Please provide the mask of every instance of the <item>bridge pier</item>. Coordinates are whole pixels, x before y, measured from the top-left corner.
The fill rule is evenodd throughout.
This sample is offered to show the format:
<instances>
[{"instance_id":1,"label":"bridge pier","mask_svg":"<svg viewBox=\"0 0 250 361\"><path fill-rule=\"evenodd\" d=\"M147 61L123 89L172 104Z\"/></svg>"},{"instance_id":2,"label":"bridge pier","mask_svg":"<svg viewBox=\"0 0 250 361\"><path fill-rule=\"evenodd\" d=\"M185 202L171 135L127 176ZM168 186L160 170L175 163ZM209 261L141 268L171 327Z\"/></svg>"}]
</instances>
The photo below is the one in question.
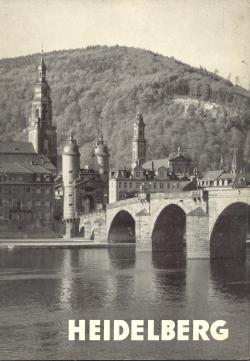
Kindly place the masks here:
<instances>
[{"instance_id":1,"label":"bridge pier","mask_svg":"<svg viewBox=\"0 0 250 361\"><path fill-rule=\"evenodd\" d=\"M65 222L66 222L64 238L69 239L75 237L77 237L79 233L79 218L74 218L70 219L66 219Z\"/></svg>"},{"instance_id":2,"label":"bridge pier","mask_svg":"<svg viewBox=\"0 0 250 361\"><path fill-rule=\"evenodd\" d=\"M189 214L186 218L186 248L187 258L191 259L192 258L210 258L210 252L209 229L209 219L208 215L204 214Z\"/></svg>"},{"instance_id":3,"label":"bridge pier","mask_svg":"<svg viewBox=\"0 0 250 361\"><path fill-rule=\"evenodd\" d=\"M152 229L151 220L149 215L138 215L140 216L136 216L135 222L136 228L135 232L136 238L136 251L141 252L149 251L150 253L152 250L152 241L151 237Z\"/></svg>"}]
</instances>

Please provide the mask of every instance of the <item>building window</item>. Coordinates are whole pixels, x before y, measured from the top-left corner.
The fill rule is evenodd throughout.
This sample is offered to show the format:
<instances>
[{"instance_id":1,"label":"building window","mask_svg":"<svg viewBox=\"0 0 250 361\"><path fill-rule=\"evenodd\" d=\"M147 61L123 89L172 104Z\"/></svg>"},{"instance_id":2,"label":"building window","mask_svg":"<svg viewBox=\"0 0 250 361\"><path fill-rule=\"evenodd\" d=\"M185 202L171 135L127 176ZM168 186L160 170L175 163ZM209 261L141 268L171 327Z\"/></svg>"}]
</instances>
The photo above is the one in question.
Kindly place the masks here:
<instances>
[{"instance_id":1,"label":"building window","mask_svg":"<svg viewBox=\"0 0 250 361\"><path fill-rule=\"evenodd\" d=\"M177 183L177 189L181 188L180 187L180 183Z\"/></svg>"},{"instance_id":2,"label":"building window","mask_svg":"<svg viewBox=\"0 0 250 361\"><path fill-rule=\"evenodd\" d=\"M160 183L160 188L163 189L164 187L164 183Z\"/></svg>"},{"instance_id":3,"label":"building window","mask_svg":"<svg viewBox=\"0 0 250 361\"><path fill-rule=\"evenodd\" d=\"M35 213L34 215L34 219L38 220L41 219L41 214L39 213Z\"/></svg>"},{"instance_id":4,"label":"building window","mask_svg":"<svg viewBox=\"0 0 250 361\"><path fill-rule=\"evenodd\" d=\"M118 182L120 183L118 185L120 189L122 186L122 182Z\"/></svg>"},{"instance_id":5,"label":"building window","mask_svg":"<svg viewBox=\"0 0 250 361\"><path fill-rule=\"evenodd\" d=\"M170 183L167 183L167 188L170 189Z\"/></svg>"},{"instance_id":6,"label":"building window","mask_svg":"<svg viewBox=\"0 0 250 361\"><path fill-rule=\"evenodd\" d=\"M124 182L124 188L127 188L127 182Z\"/></svg>"},{"instance_id":7,"label":"building window","mask_svg":"<svg viewBox=\"0 0 250 361\"><path fill-rule=\"evenodd\" d=\"M172 189L176 188L175 187L175 183L172 183Z\"/></svg>"},{"instance_id":8,"label":"building window","mask_svg":"<svg viewBox=\"0 0 250 361\"><path fill-rule=\"evenodd\" d=\"M140 183L136 183L136 187L137 189L140 188Z\"/></svg>"},{"instance_id":9,"label":"building window","mask_svg":"<svg viewBox=\"0 0 250 361\"><path fill-rule=\"evenodd\" d=\"M17 199L13 199L12 201L12 205L13 207L17 207L18 205L18 200Z\"/></svg>"},{"instance_id":10,"label":"building window","mask_svg":"<svg viewBox=\"0 0 250 361\"><path fill-rule=\"evenodd\" d=\"M130 189L131 188L133 187L133 183L131 181L129 184Z\"/></svg>"},{"instance_id":11,"label":"building window","mask_svg":"<svg viewBox=\"0 0 250 361\"><path fill-rule=\"evenodd\" d=\"M140 177L141 172L136 172L136 177Z\"/></svg>"},{"instance_id":12,"label":"building window","mask_svg":"<svg viewBox=\"0 0 250 361\"><path fill-rule=\"evenodd\" d=\"M157 183L154 183L153 186L155 190L157 187Z\"/></svg>"},{"instance_id":13,"label":"building window","mask_svg":"<svg viewBox=\"0 0 250 361\"><path fill-rule=\"evenodd\" d=\"M160 177L164 177L164 172L162 170L160 173Z\"/></svg>"},{"instance_id":14,"label":"building window","mask_svg":"<svg viewBox=\"0 0 250 361\"><path fill-rule=\"evenodd\" d=\"M38 186L36 189L36 193L41 193L41 190Z\"/></svg>"}]
</instances>

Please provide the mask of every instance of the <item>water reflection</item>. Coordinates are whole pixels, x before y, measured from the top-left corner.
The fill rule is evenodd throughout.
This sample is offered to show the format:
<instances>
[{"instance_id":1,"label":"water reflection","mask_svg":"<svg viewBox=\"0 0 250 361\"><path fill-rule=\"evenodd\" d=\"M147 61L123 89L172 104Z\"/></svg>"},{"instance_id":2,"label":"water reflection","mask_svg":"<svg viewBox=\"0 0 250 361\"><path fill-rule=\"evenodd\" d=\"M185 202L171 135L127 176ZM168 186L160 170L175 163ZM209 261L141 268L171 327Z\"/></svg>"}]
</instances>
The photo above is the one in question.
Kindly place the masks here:
<instances>
[{"instance_id":1,"label":"water reflection","mask_svg":"<svg viewBox=\"0 0 250 361\"><path fill-rule=\"evenodd\" d=\"M247 348L248 320L247 310L249 285L247 275L250 266L248 254L245 261L229 259L205 260L186 260L185 255L181 253L171 254L167 252L139 253L132 247L104 249L0 249L0 295L1 316L0 339L0 359L64 359L117 359L132 358L136 359L151 358L157 359L214 358L241 358ZM67 320L72 319L153 319L157 321L164 318L183 319L226 319L229 323L232 335L227 345L188 344L182 345L158 343L153 345L149 343L138 344L129 342L109 347L105 344L87 343L83 345L79 343L72 344L67 341Z\"/></svg>"},{"instance_id":2,"label":"water reflection","mask_svg":"<svg viewBox=\"0 0 250 361\"><path fill-rule=\"evenodd\" d=\"M57 269L61 265L64 254L63 249L50 249L28 248L30 249L22 248L15 248L11 249L5 248L0 249L0 270L4 271L16 269L24 270L27 269L43 270L48 271L51 269Z\"/></svg>"},{"instance_id":3,"label":"water reflection","mask_svg":"<svg viewBox=\"0 0 250 361\"><path fill-rule=\"evenodd\" d=\"M126 247L120 248L116 247L108 249L108 253L111 263L112 266L117 269L125 269L136 266L135 265L136 258L136 254L135 247L131 246L133 247Z\"/></svg>"},{"instance_id":4,"label":"water reflection","mask_svg":"<svg viewBox=\"0 0 250 361\"><path fill-rule=\"evenodd\" d=\"M216 261L212 259L210 264L211 272L211 279L214 289L215 289L225 295L232 296L240 300L249 297L249 290L248 267L247 262L245 258L239 258L237 259L227 259L223 261L220 259Z\"/></svg>"},{"instance_id":5,"label":"water reflection","mask_svg":"<svg viewBox=\"0 0 250 361\"><path fill-rule=\"evenodd\" d=\"M152 261L154 268L159 269L180 270L181 270L185 269L186 265L186 256L184 252L168 253L170 252L153 252L152 255Z\"/></svg>"},{"instance_id":6,"label":"water reflection","mask_svg":"<svg viewBox=\"0 0 250 361\"><path fill-rule=\"evenodd\" d=\"M167 298L168 300L170 297L173 302L185 298L186 274L186 257L184 252L178 252L170 254L169 252L152 252L152 262L154 269L154 279L157 289L157 296L163 299Z\"/></svg>"}]
</instances>

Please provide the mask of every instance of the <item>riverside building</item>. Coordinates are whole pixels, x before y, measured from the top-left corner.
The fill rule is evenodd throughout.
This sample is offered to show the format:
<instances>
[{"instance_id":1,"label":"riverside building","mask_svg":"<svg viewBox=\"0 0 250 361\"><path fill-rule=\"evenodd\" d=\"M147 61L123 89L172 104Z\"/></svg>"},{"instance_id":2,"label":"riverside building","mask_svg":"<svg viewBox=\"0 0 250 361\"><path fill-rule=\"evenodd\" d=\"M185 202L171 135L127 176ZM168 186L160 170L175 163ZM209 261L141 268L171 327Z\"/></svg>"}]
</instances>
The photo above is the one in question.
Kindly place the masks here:
<instances>
[{"instance_id":1,"label":"riverside building","mask_svg":"<svg viewBox=\"0 0 250 361\"><path fill-rule=\"evenodd\" d=\"M57 172L56 128L52 123L52 102L50 96L50 88L46 79L46 66L43 57L42 53L38 69L38 78L35 87L28 127L26 130L28 137L28 142L0 142L0 230L1 237L46 237L54 235L54 178Z\"/></svg>"},{"instance_id":2,"label":"riverside building","mask_svg":"<svg viewBox=\"0 0 250 361\"><path fill-rule=\"evenodd\" d=\"M130 169L125 168L111 170L109 180L109 204L123 199L135 197L141 192L151 193L172 192L178 192L188 190L194 188L194 182L190 179L191 169L191 162L190 158L181 153L180 147L176 153L171 153L168 158L148 160L146 154L147 154L145 133L145 124L141 113L137 113L134 123L132 145L132 160Z\"/></svg>"},{"instance_id":3,"label":"riverside building","mask_svg":"<svg viewBox=\"0 0 250 361\"><path fill-rule=\"evenodd\" d=\"M233 188L250 187L250 172L247 172L239 167L236 148L234 148L232 159L231 169L228 171L225 170L222 157L221 160L220 169L208 171L202 178L198 180L198 186L205 188Z\"/></svg>"}]
</instances>

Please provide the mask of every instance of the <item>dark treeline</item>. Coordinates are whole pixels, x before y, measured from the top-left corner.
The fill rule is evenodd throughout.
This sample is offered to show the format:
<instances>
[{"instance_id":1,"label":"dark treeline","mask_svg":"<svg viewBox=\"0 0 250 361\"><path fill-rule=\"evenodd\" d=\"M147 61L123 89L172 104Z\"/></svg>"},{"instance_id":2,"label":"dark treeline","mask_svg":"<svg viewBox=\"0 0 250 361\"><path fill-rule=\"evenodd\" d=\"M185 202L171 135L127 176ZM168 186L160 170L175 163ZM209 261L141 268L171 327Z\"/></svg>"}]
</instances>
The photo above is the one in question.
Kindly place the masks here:
<instances>
[{"instance_id":1,"label":"dark treeline","mask_svg":"<svg viewBox=\"0 0 250 361\"><path fill-rule=\"evenodd\" d=\"M131 157L132 124L138 104L144 116L148 146L148 159L165 157L180 146L194 159L194 163L201 171L217 168L222 154L227 167L230 164L234 145L238 148L238 153L243 167L249 167L250 151L250 92L202 68L197 69L171 58L140 49L121 47L104 47L96 46L83 49L56 51L44 55L48 70L47 76L52 92L54 122L58 128L58 146L60 151L68 135L70 127L74 130L79 144L83 145L83 159L90 159L90 150L99 132L101 118L105 138L111 152L111 162L113 166L128 165ZM1 129L0 140L25 140L26 135L22 131L27 124L40 55L36 54L23 57L0 60L0 119Z\"/></svg>"}]
</instances>

